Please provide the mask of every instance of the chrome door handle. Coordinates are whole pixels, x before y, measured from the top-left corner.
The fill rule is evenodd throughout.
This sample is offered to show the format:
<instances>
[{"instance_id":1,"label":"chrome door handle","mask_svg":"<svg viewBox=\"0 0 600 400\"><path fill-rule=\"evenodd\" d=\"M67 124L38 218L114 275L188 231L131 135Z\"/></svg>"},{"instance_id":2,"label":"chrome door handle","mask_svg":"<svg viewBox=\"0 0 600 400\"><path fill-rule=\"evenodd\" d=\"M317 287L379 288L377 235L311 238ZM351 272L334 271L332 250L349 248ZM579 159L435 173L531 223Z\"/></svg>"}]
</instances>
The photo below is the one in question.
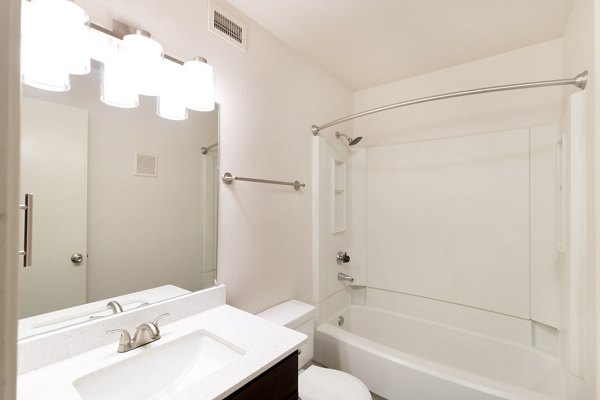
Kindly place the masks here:
<instances>
[{"instance_id":1,"label":"chrome door handle","mask_svg":"<svg viewBox=\"0 0 600 400\"><path fill-rule=\"evenodd\" d=\"M74 253L76 254L72 254L70 259L72 260L70 261L76 264L80 264L83 260L83 255L79 253Z\"/></svg>"},{"instance_id":2,"label":"chrome door handle","mask_svg":"<svg viewBox=\"0 0 600 400\"><path fill-rule=\"evenodd\" d=\"M24 227L24 250L19 251L19 255L23 255L23 267L30 267L32 264L32 240L33 208L33 193L25 194L25 203L20 205L19 208L25 211L24 220L25 220Z\"/></svg>"}]
</instances>

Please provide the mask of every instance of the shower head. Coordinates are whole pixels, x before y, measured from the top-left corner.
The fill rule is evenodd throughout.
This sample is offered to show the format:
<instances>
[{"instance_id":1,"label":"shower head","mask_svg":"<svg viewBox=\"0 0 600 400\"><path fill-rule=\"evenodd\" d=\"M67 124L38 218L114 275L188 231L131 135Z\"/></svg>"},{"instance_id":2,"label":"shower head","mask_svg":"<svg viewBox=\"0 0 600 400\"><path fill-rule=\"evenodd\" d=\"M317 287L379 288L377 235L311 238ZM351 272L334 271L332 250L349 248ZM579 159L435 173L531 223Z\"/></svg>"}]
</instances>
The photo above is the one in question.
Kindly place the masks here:
<instances>
[{"instance_id":1,"label":"shower head","mask_svg":"<svg viewBox=\"0 0 600 400\"><path fill-rule=\"evenodd\" d=\"M345 134L340 132L336 132L334 136L338 139L343 136L348 142L349 146L353 146L359 143L362 139L360 136L355 138L352 138Z\"/></svg>"}]
</instances>

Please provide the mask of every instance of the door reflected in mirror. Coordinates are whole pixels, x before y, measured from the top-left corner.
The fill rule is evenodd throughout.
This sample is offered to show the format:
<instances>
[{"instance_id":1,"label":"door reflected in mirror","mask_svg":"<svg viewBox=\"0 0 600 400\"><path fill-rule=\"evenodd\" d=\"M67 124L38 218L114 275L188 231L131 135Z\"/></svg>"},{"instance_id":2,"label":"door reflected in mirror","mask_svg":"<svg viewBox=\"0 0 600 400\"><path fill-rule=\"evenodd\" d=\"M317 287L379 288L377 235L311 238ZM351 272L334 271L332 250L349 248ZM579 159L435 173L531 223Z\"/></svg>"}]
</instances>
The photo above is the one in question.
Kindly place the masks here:
<instances>
[{"instance_id":1,"label":"door reflected in mirror","mask_svg":"<svg viewBox=\"0 0 600 400\"><path fill-rule=\"evenodd\" d=\"M56 330L56 319L67 319L69 313L59 310L79 306L71 314L77 317L77 323L84 322L88 312L110 315L105 303L120 296L126 307L133 308L174 296L212 286L216 277L218 158L218 145L203 153L202 149L218 143L218 107L209 113L190 112L187 121L166 120L156 115L156 98L141 96L138 109L120 109L101 103L99 64L95 64L90 75L72 77L72 91L61 93L49 92L23 86L21 148L21 193L34 193L32 264L30 268L20 268L20 318L26 318L54 312L42 322L37 316L34 325L44 325ZM88 310L80 305L94 303ZM25 336L25 329L20 329L19 337ZM42 333L29 330L28 334Z\"/></svg>"}]
</instances>

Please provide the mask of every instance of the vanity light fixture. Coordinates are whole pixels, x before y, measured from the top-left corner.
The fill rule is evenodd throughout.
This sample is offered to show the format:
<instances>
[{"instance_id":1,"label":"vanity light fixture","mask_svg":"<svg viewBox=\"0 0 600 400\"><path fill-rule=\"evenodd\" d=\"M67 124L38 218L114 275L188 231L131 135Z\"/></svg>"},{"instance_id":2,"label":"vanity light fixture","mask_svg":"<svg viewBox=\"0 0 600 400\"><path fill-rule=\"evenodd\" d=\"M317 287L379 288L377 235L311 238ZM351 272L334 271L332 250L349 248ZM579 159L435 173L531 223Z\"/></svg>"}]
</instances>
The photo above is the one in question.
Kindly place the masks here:
<instances>
[{"instance_id":1,"label":"vanity light fixture","mask_svg":"<svg viewBox=\"0 0 600 400\"><path fill-rule=\"evenodd\" d=\"M185 103L187 108L196 111L210 111L214 110L214 72L213 67L208 64L206 59L202 57L195 57L193 60L185 62L183 66L185 83Z\"/></svg>"},{"instance_id":2,"label":"vanity light fixture","mask_svg":"<svg viewBox=\"0 0 600 400\"><path fill-rule=\"evenodd\" d=\"M22 0L22 14L21 77L25 84L41 89L53 91L70 91L70 74L86 74L90 72L90 58L97 59L102 65L101 101L108 105L123 108L136 108L139 104L139 95L157 96L157 114L161 117L174 120L187 120L188 110L201 111L214 111L215 80L214 71L205 58L197 57L190 61L184 62L163 53L162 45L150 37L149 33L140 29L135 29L118 21L114 21L112 31L91 23L88 14L71 0Z\"/></svg>"},{"instance_id":3,"label":"vanity light fixture","mask_svg":"<svg viewBox=\"0 0 600 400\"><path fill-rule=\"evenodd\" d=\"M89 16L83 9L71 1L67 0L23 0L22 5L22 60L21 79L25 84L38 88L51 91L70 91L70 74L86 74L90 72L89 42Z\"/></svg>"}]
</instances>

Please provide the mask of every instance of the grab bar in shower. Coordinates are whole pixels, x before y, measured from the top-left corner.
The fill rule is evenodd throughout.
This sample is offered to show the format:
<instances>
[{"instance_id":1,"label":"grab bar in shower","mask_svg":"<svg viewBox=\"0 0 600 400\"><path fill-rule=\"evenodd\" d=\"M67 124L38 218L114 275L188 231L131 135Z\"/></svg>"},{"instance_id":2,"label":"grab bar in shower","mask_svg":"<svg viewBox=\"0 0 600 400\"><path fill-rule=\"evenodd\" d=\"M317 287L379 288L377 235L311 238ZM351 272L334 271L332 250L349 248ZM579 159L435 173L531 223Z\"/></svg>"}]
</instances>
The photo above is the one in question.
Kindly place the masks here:
<instances>
[{"instance_id":1,"label":"grab bar in shower","mask_svg":"<svg viewBox=\"0 0 600 400\"><path fill-rule=\"evenodd\" d=\"M300 181L289 182L270 180L234 176L228 172L224 174L222 179L225 184L232 184L235 180L244 181L271 184L282 185L293 186L295 190L299 190L302 186L303 187L307 186L303 183L298 182Z\"/></svg>"}]
</instances>

